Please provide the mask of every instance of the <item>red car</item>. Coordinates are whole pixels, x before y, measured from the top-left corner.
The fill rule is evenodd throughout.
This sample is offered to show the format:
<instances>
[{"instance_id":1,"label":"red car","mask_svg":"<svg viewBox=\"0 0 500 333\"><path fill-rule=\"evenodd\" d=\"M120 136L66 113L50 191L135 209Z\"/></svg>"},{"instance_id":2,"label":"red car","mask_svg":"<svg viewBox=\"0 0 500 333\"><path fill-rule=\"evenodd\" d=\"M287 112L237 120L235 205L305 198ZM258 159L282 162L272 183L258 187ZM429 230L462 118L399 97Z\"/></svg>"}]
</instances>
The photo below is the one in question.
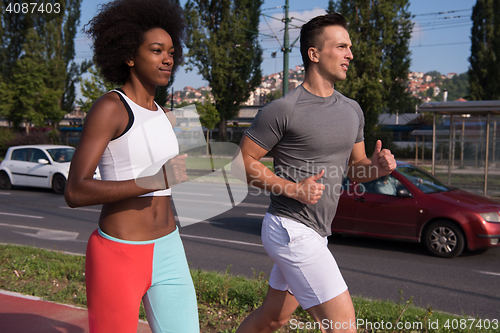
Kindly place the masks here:
<instances>
[{"instance_id":1,"label":"red car","mask_svg":"<svg viewBox=\"0 0 500 333\"><path fill-rule=\"evenodd\" d=\"M449 186L429 173L410 164L398 162L397 168L390 175L365 183L352 182L347 177L344 181L337 212L332 224L332 234L347 234L404 240L423 243L426 249L433 255L441 257L452 258L461 254L464 249L479 250L500 246L500 204L483 196L477 195Z\"/></svg>"}]
</instances>

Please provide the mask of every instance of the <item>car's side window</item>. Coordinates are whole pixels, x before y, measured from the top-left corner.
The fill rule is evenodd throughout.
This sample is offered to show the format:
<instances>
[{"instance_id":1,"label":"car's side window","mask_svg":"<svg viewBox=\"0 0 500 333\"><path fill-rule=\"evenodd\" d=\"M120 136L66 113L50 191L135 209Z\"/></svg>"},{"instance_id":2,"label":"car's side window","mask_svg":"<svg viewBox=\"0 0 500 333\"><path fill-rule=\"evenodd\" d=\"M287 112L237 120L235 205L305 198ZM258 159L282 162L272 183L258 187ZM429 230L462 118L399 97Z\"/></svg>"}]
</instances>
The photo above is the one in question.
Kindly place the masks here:
<instances>
[{"instance_id":1,"label":"car's side window","mask_svg":"<svg viewBox=\"0 0 500 333\"><path fill-rule=\"evenodd\" d=\"M391 175L387 175L376 179L365 184L367 194L368 193L382 194L387 195L396 196L397 190L403 187L403 186L396 178Z\"/></svg>"},{"instance_id":2,"label":"car's side window","mask_svg":"<svg viewBox=\"0 0 500 333\"><path fill-rule=\"evenodd\" d=\"M17 149L13 151L11 156L11 160L20 161L28 161L28 158L29 148L23 148L21 149Z\"/></svg>"},{"instance_id":3,"label":"car's side window","mask_svg":"<svg viewBox=\"0 0 500 333\"><path fill-rule=\"evenodd\" d=\"M30 162L38 163L39 158L40 159L43 159L48 160L47 156L46 155L42 150L38 149L32 149L31 151Z\"/></svg>"},{"instance_id":4,"label":"car's side window","mask_svg":"<svg viewBox=\"0 0 500 333\"><path fill-rule=\"evenodd\" d=\"M361 194L366 193L365 184L367 183L356 183L352 181L347 177L349 176L344 176L342 183L342 192L346 192L350 194L354 193Z\"/></svg>"}]
</instances>

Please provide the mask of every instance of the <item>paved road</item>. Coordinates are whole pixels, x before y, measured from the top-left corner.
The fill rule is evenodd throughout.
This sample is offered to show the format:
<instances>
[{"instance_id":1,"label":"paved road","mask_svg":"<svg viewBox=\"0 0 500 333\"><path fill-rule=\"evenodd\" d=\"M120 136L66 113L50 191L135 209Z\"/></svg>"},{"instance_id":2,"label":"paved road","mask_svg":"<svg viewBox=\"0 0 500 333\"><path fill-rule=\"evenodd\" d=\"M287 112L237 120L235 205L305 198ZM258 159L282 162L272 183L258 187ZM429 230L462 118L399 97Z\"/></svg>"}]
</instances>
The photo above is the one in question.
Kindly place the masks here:
<instances>
[{"instance_id":1,"label":"paved road","mask_svg":"<svg viewBox=\"0 0 500 333\"><path fill-rule=\"evenodd\" d=\"M451 260L431 257L417 244L348 237L332 237L329 246L335 256L352 294L378 299L387 299L398 301L401 289L406 301L411 295L417 305L458 314L476 315L485 318L500 320L500 247L479 255L467 254ZM191 268L225 271L228 267L233 274L242 274L250 277L259 272L269 273L273 264L266 254L260 242L261 220L269 201L267 196L252 191L243 202L236 207L207 221L180 228ZM0 242L27 245L84 254L87 237L95 230L99 207L88 207L84 209L67 209L63 197L46 190L31 189L27 190L16 189L8 192L0 191ZM184 192L189 199L194 209L211 200L207 195L210 191ZM177 198L182 199L181 192Z\"/></svg>"}]
</instances>

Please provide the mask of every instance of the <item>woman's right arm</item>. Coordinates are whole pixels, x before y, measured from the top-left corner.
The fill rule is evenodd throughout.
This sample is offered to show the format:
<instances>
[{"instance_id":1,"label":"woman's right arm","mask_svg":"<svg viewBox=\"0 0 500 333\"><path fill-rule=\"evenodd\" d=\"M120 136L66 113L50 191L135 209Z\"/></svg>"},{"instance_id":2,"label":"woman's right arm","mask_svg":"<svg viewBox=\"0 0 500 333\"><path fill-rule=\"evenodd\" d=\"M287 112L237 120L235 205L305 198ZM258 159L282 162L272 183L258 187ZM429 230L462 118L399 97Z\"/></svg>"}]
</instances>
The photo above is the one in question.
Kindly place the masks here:
<instances>
[{"instance_id":1,"label":"woman's right arm","mask_svg":"<svg viewBox=\"0 0 500 333\"><path fill-rule=\"evenodd\" d=\"M93 176L104 151L111 139L121 134L128 123L128 114L118 97L113 94L106 94L96 101L87 115L80 139L72 159L69 175L65 191L65 200L70 207L77 207L110 203L134 197L154 191L153 189L146 189L139 187L134 179L123 181L109 181L95 180ZM158 184L157 190L165 188L165 184Z\"/></svg>"}]
</instances>

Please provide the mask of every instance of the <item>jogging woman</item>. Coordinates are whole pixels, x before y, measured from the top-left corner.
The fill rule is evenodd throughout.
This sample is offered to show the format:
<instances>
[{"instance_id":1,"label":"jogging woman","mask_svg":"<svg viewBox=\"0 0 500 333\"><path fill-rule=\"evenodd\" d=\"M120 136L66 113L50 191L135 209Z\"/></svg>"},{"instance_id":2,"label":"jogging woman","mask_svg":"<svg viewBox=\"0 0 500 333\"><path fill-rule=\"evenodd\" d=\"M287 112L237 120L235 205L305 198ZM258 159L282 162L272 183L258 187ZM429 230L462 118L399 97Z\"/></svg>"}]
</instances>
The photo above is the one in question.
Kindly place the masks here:
<instances>
[{"instance_id":1,"label":"jogging woman","mask_svg":"<svg viewBox=\"0 0 500 333\"><path fill-rule=\"evenodd\" d=\"M86 118L81 137L73 157L65 194L66 201L70 207L102 205L98 229L91 235L87 245L86 264L86 282L90 332L136 332L141 298L144 304L149 324L153 332L175 332L184 333L199 332L196 296L183 247L172 211L170 195L172 185L186 180L184 156L178 156L179 148L173 129L174 118L154 101L156 87L166 85L182 59L182 46L185 28L182 8L172 0L119 0L103 5L100 11L85 27L85 31L93 41L94 61L103 77L121 88L106 93L94 103ZM94 170L99 166L102 180L93 179Z\"/></svg>"}]
</instances>

